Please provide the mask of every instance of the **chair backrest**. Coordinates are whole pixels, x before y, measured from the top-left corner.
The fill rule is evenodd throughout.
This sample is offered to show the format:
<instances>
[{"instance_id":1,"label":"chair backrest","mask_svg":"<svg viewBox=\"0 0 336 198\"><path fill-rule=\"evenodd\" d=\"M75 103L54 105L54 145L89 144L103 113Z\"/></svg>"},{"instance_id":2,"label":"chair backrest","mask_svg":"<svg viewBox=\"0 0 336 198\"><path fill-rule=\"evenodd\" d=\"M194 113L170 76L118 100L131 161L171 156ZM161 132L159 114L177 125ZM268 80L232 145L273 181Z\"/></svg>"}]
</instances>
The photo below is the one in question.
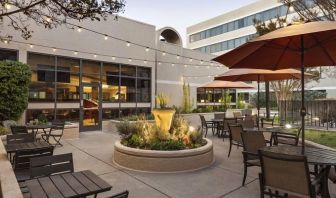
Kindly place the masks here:
<instances>
[{"instance_id":1,"label":"chair backrest","mask_svg":"<svg viewBox=\"0 0 336 198\"><path fill-rule=\"evenodd\" d=\"M128 198L129 192L128 190L121 192L117 194L113 195L107 198Z\"/></svg>"},{"instance_id":2,"label":"chair backrest","mask_svg":"<svg viewBox=\"0 0 336 198\"><path fill-rule=\"evenodd\" d=\"M34 142L35 140L34 134L30 133L28 134L16 134L8 135L6 136L7 142L7 144L14 144L21 143Z\"/></svg>"},{"instance_id":3,"label":"chair backrest","mask_svg":"<svg viewBox=\"0 0 336 198\"><path fill-rule=\"evenodd\" d=\"M224 123L223 121L224 125L224 130L229 131L229 124L236 124L237 123L237 119L235 118L224 118Z\"/></svg>"},{"instance_id":4,"label":"chair backrest","mask_svg":"<svg viewBox=\"0 0 336 198\"><path fill-rule=\"evenodd\" d=\"M237 123L242 125L244 129L245 128L254 128L255 127L254 122L253 120L249 119L245 120L247 119L243 120L237 120Z\"/></svg>"},{"instance_id":5,"label":"chair backrest","mask_svg":"<svg viewBox=\"0 0 336 198\"><path fill-rule=\"evenodd\" d=\"M206 121L204 115L199 115L200 117L202 126L205 126L206 125Z\"/></svg>"},{"instance_id":6,"label":"chair backrest","mask_svg":"<svg viewBox=\"0 0 336 198\"><path fill-rule=\"evenodd\" d=\"M242 117L242 116L241 112L233 112L233 114L234 118L238 118Z\"/></svg>"},{"instance_id":7,"label":"chair backrest","mask_svg":"<svg viewBox=\"0 0 336 198\"><path fill-rule=\"evenodd\" d=\"M28 132L28 130L26 126L23 126L14 125L10 126L12 134L27 134Z\"/></svg>"},{"instance_id":8,"label":"chair backrest","mask_svg":"<svg viewBox=\"0 0 336 198\"><path fill-rule=\"evenodd\" d=\"M225 112L223 113L215 113L214 116L215 119L224 119L225 117Z\"/></svg>"},{"instance_id":9,"label":"chair backrest","mask_svg":"<svg viewBox=\"0 0 336 198\"><path fill-rule=\"evenodd\" d=\"M306 157L304 156L288 155L270 152L259 150L259 154L261 165L263 184L268 187L279 191L283 191L283 193L287 193L290 195L294 195L302 197L303 195L310 197L313 193L311 186L310 176L309 169Z\"/></svg>"},{"instance_id":10,"label":"chair backrest","mask_svg":"<svg viewBox=\"0 0 336 198\"><path fill-rule=\"evenodd\" d=\"M241 136L243 144L244 151L246 151L250 153L258 154L258 150L266 146L266 142L264 136L262 132L247 132L245 133L241 133Z\"/></svg>"},{"instance_id":11,"label":"chair backrest","mask_svg":"<svg viewBox=\"0 0 336 198\"><path fill-rule=\"evenodd\" d=\"M30 167L30 162L31 158L39 157L44 156L49 156L53 154L53 149L54 149L51 145L50 147L42 148L35 149L33 150L17 151L15 155L14 156L14 170L27 169L31 168Z\"/></svg>"},{"instance_id":12,"label":"chair backrest","mask_svg":"<svg viewBox=\"0 0 336 198\"><path fill-rule=\"evenodd\" d=\"M47 156L31 158L30 161L30 174L31 178L34 178L47 176L59 174L72 172L74 171L73 162L73 158L72 153L66 153L68 154L55 155L51 156Z\"/></svg>"},{"instance_id":13,"label":"chair backrest","mask_svg":"<svg viewBox=\"0 0 336 198\"><path fill-rule=\"evenodd\" d=\"M0 179L0 198L4 198L2 190L2 186L1 177Z\"/></svg>"},{"instance_id":14,"label":"chair backrest","mask_svg":"<svg viewBox=\"0 0 336 198\"><path fill-rule=\"evenodd\" d=\"M52 129L55 130L64 130L65 122L63 121L57 120L53 120L52 123L52 127L53 125Z\"/></svg>"},{"instance_id":15,"label":"chair backrest","mask_svg":"<svg viewBox=\"0 0 336 198\"><path fill-rule=\"evenodd\" d=\"M244 132L242 126L238 124L230 124L228 125L229 127L229 131L230 139L237 142L242 144L241 133L243 133Z\"/></svg>"}]
</instances>

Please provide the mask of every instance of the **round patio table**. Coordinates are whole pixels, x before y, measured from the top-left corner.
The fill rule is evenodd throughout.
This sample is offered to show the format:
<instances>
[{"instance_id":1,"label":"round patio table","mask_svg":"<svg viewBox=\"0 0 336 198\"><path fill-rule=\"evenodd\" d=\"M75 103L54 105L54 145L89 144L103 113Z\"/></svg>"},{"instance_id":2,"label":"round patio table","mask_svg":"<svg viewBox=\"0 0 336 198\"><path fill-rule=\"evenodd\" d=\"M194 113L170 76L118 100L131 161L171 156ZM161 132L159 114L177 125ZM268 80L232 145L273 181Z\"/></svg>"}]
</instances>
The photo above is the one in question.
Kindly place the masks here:
<instances>
[{"instance_id":1,"label":"round patio table","mask_svg":"<svg viewBox=\"0 0 336 198\"><path fill-rule=\"evenodd\" d=\"M328 177L331 166L336 166L336 151L332 150L325 149L319 148L306 147L304 155L308 158L307 159L308 164L315 165L313 166L323 168L327 171L325 175L323 175L322 184L322 197L330 198L328 197L330 197L328 185ZM297 146L282 145L280 146L275 146L265 147L260 150L267 151L281 154L294 155L302 155L302 148Z\"/></svg>"}]
</instances>

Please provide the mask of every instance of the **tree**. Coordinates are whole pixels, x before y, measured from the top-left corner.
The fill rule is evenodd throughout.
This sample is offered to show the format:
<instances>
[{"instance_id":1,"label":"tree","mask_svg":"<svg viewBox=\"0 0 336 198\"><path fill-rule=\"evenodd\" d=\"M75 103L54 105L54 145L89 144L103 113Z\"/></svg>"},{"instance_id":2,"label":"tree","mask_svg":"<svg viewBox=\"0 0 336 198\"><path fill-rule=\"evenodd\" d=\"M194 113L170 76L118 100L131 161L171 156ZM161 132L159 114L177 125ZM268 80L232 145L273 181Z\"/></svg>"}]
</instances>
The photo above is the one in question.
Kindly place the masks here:
<instances>
[{"instance_id":1,"label":"tree","mask_svg":"<svg viewBox=\"0 0 336 198\"><path fill-rule=\"evenodd\" d=\"M292 8L298 15L298 16L306 21L318 21L322 20L335 21L336 19L336 1L334 0L299 0L294 1L292 0L281 0L282 3Z\"/></svg>"},{"instance_id":2,"label":"tree","mask_svg":"<svg viewBox=\"0 0 336 198\"><path fill-rule=\"evenodd\" d=\"M190 91L190 86L189 82L187 85L184 81L183 85L182 90L183 88L183 97L182 110L184 113L188 113L192 112L193 104L191 100Z\"/></svg>"},{"instance_id":3,"label":"tree","mask_svg":"<svg viewBox=\"0 0 336 198\"><path fill-rule=\"evenodd\" d=\"M17 120L22 114L27 107L28 103L28 87L31 80L31 73L30 66L19 62L13 61L0 61L0 121L7 120Z\"/></svg>"},{"instance_id":4,"label":"tree","mask_svg":"<svg viewBox=\"0 0 336 198\"><path fill-rule=\"evenodd\" d=\"M41 25L48 29L56 28L58 25L67 24L67 20L75 20L80 21L88 19L95 21L105 20L110 15L116 14L123 11L125 3L125 0L1 0L0 13L0 17L1 21L15 30L21 32L21 36L25 39L29 39L34 31L29 28L29 24L33 21L38 25ZM13 35L2 35L2 40L11 39Z\"/></svg>"}]
</instances>

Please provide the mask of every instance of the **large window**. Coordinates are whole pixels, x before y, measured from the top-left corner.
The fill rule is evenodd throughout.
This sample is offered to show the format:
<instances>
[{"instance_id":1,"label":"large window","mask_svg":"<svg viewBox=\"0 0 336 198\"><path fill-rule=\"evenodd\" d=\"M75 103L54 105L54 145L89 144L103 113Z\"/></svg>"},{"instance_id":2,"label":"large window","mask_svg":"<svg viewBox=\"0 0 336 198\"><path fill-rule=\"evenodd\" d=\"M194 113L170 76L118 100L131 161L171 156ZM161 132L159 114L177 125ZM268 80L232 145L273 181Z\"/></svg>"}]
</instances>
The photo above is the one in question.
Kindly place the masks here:
<instances>
[{"instance_id":1,"label":"large window","mask_svg":"<svg viewBox=\"0 0 336 198\"><path fill-rule=\"evenodd\" d=\"M58 102L64 102L68 101L75 102L73 101L79 102L79 72L80 66L79 68L80 63L79 59L66 58L62 57L58 57L57 60L57 98L56 96Z\"/></svg>"},{"instance_id":2,"label":"large window","mask_svg":"<svg viewBox=\"0 0 336 198\"><path fill-rule=\"evenodd\" d=\"M223 24L207 30L190 35L189 39L191 43L192 42L198 41L204 39L222 34L228 32L232 31L249 26L253 25L253 20L255 19L261 21L265 21L286 15L288 8L286 5L282 5L277 7L266 10L259 13L238 19L234 21Z\"/></svg>"},{"instance_id":3,"label":"large window","mask_svg":"<svg viewBox=\"0 0 336 198\"><path fill-rule=\"evenodd\" d=\"M151 72L150 68L148 68L138 67L137 70L137 101L140 102L150 102L151 100L151 79L150 81L151 76Z\"/></svg>"},{"instance_id":4,"label":"large window","mask_svg":"<svg viewBox=\"0 0 336 198\"><path fill-rule=\"evenodd\" d=\"M120 96L120 101L123 102L136 102L136 67L132 66L121 65L121 69Z\"/></svg>"},{"instance_id":5,"label":"large window","mask_svg":"<svg viewBox=\"0 0 336 198\"><path fill-rule=\"evenodd\" d=\"M27 63L31 66L32 72L32 81L29 88L29 101L35 101L54 102L55 96L55 81L56 69L55 65L56 61L54 56L31 53L28 54L28 59Z\"/></svg>"},{"instance_id":6,"label":"large window","mask_svg":"<svg viewBox=\"0 0 336 198\"><path fill-rule=\"evenodd\" d=\"M0 61L7 60L17 61L18 59L18 52L14 50L4 49L0 49Z\"/></svg>"},{"instance_id":7,"label":"large window","mask_svg":"<svg viewBox=\"0 0 336 198\"><path fill-rule=\"evenodd\" d=\"M102 80L103 100L105 102L118 102L120 97L120 92L119 88L120 80L120 68L119 64L104 63L103 65Z\"/></svg>"}]
</instances>

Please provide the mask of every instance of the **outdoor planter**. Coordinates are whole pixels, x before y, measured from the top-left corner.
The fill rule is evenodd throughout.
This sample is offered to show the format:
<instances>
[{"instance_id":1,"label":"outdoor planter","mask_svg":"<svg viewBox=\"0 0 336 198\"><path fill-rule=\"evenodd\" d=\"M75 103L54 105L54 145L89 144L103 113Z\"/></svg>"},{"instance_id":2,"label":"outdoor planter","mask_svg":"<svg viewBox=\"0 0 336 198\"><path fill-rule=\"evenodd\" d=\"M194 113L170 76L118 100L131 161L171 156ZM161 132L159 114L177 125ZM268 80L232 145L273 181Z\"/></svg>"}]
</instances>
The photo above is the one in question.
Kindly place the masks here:
<instances>
[{"instance_id":1,"label":"outdoor planter","mask_svg":"<svg viewBox=\"0 0 336 198\"><path fill-rule=\"evenodd\" d=\"M173 109L153 109L152 112L155 118L155 121L156 125L164 131L168 131L170 129L173 117L175 113L175 110Z\"/></svg>"},{"instance_id":2,"label":"outdoor planter","mask_svg":"<svg viewBox=\"0 0 336 198\"><path fill-rule=\"evenodd\" d=\"M200 169L208 167L214 163L213 148L212 140L206 139L207 144L201 147L193 149L188 149L176 151L169 151L147 150L128 147L123 145L118 140L115 144L114 149L114 162L118 165L124 168L133 170L149 172L172 172L191 171Z\"/></svg>"}]
</instances>

